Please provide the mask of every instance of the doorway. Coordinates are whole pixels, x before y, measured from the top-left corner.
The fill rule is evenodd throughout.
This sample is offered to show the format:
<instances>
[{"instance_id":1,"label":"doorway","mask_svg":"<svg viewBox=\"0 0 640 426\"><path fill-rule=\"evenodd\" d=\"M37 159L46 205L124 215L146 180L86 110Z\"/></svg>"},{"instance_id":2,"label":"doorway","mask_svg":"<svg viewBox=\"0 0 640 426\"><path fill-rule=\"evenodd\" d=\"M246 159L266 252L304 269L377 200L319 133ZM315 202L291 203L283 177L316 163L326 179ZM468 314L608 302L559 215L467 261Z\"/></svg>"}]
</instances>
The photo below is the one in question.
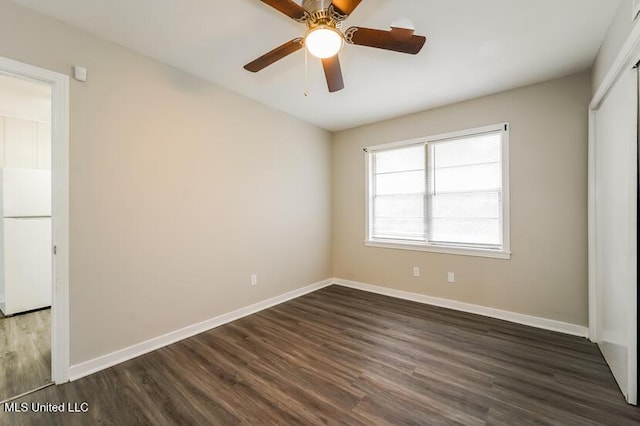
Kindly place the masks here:
<instances>
[{"instance_id":1,"label":"doorway","mask_svg":"<svg viewBox=\"0 0 640 426\"><path fill-rule=\"evenodd\" d=\"M52 300L51 203L51 88L48 84L7 75L0 75L0 360L0 401L43 387L51 383L51 324L50 315Z\"/></svg>"},{"instance_id":2,"label":"doorway","mask_svg":"<svg viewBox=\"0 0 640 426\"><path fill-rule=\"evenodd\" d=\"M9 400L52 383L59 384L68 381L69 359L68 258L68 76L0 56L0 196L2 223L0 237L0 327L0 401Z\"/></svg>"}]
</instances>

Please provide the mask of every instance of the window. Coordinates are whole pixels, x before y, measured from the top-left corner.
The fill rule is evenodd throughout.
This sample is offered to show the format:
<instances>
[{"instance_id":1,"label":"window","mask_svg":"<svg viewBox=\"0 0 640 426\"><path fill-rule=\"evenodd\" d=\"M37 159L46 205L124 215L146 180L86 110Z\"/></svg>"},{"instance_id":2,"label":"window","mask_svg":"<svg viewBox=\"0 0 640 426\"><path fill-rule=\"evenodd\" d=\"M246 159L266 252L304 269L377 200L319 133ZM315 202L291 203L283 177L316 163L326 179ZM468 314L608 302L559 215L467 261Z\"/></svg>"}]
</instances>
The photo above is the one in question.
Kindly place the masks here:
<instances>
[{"instance_id":1,"label":"window","mask_svg":"<svg viewBox=\"0 0 640 426\"><path fill-rule=\"evenodd\" d=\"M373 246L432 251L459 254L509 258L508 173L508 123L483 128L367 148L368 193L367 245Z\"/></svg>"}]
</instances>

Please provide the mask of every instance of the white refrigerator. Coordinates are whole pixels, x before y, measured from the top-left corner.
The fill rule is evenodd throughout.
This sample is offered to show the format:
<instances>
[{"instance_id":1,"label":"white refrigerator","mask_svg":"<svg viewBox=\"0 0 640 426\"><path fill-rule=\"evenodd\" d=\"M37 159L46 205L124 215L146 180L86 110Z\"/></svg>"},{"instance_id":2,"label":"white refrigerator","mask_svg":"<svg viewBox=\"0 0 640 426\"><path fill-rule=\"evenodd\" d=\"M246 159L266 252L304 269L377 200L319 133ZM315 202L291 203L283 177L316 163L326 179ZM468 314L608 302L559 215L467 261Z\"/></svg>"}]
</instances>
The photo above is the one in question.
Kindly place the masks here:
<instances>
[{"instance_id":1,"label":"white refrigerator","mask_svg":"<svg viewBox=\"0 0 640 426\"><path fill-rule=\"evenodd\" d=\"M4 315L11 315L40 308L51 306L52 290L51 184L51 172L47 170L5 168L0 170L0 309Z\"/></svg>"}]
</instances>

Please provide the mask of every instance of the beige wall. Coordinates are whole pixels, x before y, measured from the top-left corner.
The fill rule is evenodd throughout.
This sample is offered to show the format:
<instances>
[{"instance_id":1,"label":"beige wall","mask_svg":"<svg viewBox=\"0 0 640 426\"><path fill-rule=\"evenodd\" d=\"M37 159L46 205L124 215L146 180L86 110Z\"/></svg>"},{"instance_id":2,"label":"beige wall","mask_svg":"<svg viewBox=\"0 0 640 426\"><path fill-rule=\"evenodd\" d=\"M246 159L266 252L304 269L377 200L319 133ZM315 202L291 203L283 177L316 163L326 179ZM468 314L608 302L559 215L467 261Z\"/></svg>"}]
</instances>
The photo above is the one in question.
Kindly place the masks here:
<instances>
[{"instance_id":1,"label":"beige wall","mask_svg":"<svg viewBox=\"0 0 640 426\"><path fill-rule=\"evenodd\" d=\"M634 23L632 20L632 0L621 0L620 4L615 17L609 29L606 37L593 64L592 83L592 93L596 92L616 58L632 29Z\"/></svg>"},{"instance_id":2,"label":"beige wall","mask_svg":"<svg viewBox=\"0 0 640 426\"><path fill-rule=\"evenodd\" d=\"M74 63L89 68L88 83L71 82L70 187L70 280L71 364L75 364L297 288L331 277L330 240L330 137L329 133L130 51L5 1L0 0L0 55L67 74ZM250 287L250 273L258 273L259 286Z\"/></svg>"},{"instance_id":3,"label":"beige wall","mask_svg":"<svg viewBox=\"0 0 640 426\"><path fill-rule=\"evenodd\" d=\"M336 277L444 298L582 325L587 325L587 108L590 95L590 74L581 74L338 133L334 136L332 154L333 196L333 270ZM364 147L384 143L505 122L510 122L511 248L512 260L505 260L378 248L364 247L365 230ZM422 267L421 278L412 278L412 266ZM456 284L447 284L448 271L456 273Z\"/></svg>"}]
</instances>

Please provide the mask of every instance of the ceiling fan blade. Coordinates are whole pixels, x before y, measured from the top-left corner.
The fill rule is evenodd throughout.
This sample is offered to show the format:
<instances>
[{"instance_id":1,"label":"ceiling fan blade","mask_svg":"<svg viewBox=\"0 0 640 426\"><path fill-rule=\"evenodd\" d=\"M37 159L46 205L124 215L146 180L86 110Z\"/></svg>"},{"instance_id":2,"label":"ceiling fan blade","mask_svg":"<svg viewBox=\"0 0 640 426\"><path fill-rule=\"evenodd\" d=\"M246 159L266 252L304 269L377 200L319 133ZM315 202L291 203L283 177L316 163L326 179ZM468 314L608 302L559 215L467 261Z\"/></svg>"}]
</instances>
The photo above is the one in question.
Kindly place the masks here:
<instances>
[{"instance_id":1,"label":"ceiling fan blade","mask_svg":"<svg viewBox=\"0 0 640 426\"><path fill-rule=\"evenodd\" d=\"M409 39L414 35L415 31L414 29L403 28L397 27L391 27L391 31L390 32L393 38L397 40L399 40L404 41Z\"/></svg>"},{"instance_id":2,"label":"ceiling fan blade","mask_svg":"<svg viewBox=\"0 0 640 426\"><path fill-rule=\"evenodd\" d=\"M340 14L348 16L355 10L362 0L333 0L332 3L334 7Z\"/></svg>"},{"instance_id":3,"label":"ceiling fan blade","mask_svg":"<svg viewBox=\"0 0 640 426\"><path fill-rule=\"evenodd\" d=\"M245 69L251 72L257 72L263 69L277 61L295 52L303 47L303 38L296 38L278 47L249 63L244 66Z\"/></svg>"},{"instance_id":4,"label":"ceiling fan blade","mask_svg":"<svg viewBox=\"0 0 640 426\"><path fill-rule=\"evenodd\" d=\"M413 30L397 28L388 31L358 27L351 27L345 31L345 39L348 43L352 44L384 49L409 54L417 54L422 48L426 41L426 37L413 34Z\"/></svg>"},{"instance_id":5,"label":"ceiling fan blade","mask_svg":"<svg viewBox=\"0 0 640 426\"><path fill-rule=\"evenodd\" d=\"M267 4L282 13L290 17L295 20L303 20L305 16L305 10L299 5L291 0L261 0L262 2Z\"/></svg>"},{"instance_id":6,"label":"ceiling fan blade","mask_svg":"<svg viewBox=\"0 0 640 426\"><path fill-rule=\"evenodd\" d=\"M340 64L338 55L337 54L332 57L324 59L322 59L322 63L326 78L329 92L334 92L344 89L344 84Z\"/></svg>"}]
</instances>

